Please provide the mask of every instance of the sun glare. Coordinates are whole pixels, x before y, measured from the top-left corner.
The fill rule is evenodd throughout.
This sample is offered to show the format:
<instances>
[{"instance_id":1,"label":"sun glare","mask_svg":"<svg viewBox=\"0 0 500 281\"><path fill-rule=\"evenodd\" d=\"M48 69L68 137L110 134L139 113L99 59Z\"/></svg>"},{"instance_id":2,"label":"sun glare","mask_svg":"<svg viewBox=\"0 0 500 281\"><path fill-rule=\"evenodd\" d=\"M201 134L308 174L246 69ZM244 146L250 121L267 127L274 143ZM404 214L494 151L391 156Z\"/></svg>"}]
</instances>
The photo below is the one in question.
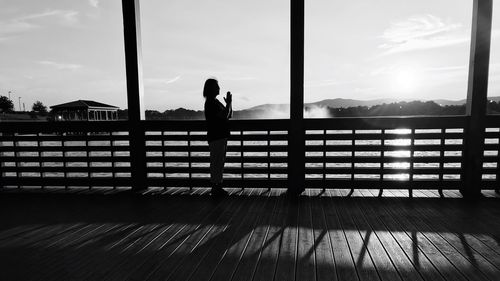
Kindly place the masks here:
<instances>
[{"instance_id":1,"label":"sun glare","mask_svg":"<svg viewBox=\"0 0 500 281\"><path fill-rule=\"evenodd\" d=\"M408 93L412 93L416 91L418 87L419 75L418 71L414 69L410 68L405 68L403 69L399 69L395 71L392 77L392 81L393 91L403 94Z\"/></svg>"}]
</instances>

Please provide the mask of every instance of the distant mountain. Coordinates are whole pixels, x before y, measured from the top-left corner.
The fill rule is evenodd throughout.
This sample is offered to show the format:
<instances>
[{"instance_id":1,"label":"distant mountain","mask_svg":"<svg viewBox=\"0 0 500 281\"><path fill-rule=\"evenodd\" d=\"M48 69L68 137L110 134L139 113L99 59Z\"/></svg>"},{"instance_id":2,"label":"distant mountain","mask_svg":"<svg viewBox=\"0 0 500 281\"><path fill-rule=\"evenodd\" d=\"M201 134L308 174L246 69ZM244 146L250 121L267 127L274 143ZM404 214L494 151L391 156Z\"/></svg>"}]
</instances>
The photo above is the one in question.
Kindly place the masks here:
<instances>
[{"instance_id":1,"label":"distant mountain","mask_svg":"<svg viewBox=\"0 0 500 281\"><path fill-rule=\"evenodd\" d=\"M246 110L252 111L263 110L288 110L289 106L289 104L262 104L264 105L260 105L246 109L243 110Z\"/></svg>"},{"instance_id":2,"label":"distant mountain","mask_svg":"<svg viewBox=\"0 0 500 281\"><path fill-rule=\"evenodd\" d=\"M461 105L466 103L466 101L465 99L461 100L453 101L455 100L437 99L439 100L434 100L434 102L442 106L452 106Z\"/></svg>"},{"instance_id":3,"label":"distant mountain","mask_svg":"<svg viewBox=\"0 0 500 281\"><path fill-rule=\"evenodd\" d=\"M493 97L488 97L488 100L491 100L497 102L497 103L500 102L500 96L497 96Z\"/></svg>"},{"instance_id":4,"label":"distant mountain","mask_svg":"<svg viewBox=\"0 0 500 281\"><path fill-rule=\"evenodd\" d=\"M459 107L465 104L466 100L449 100L443 99L433 100L433 103L436 108L432 108L432 105L422 105L430 100L402 99L388 98L384 99L361 100L337 98L335 99L326 99L321 101L310 103L305 103L305 117L318 118L336 116L340 116L344 114L351 114L355 116L366 114L379 114L368 111L382 109L392 111L396 103L403 103L396 106L404 106L404 103L410 103L410 109L406 110L406 114L414 115L423 114L417 110L423 110L432 114L444 113L449 114L462 114L459 108L443 108L448 106ZM241 110L234 110L233 119L262 119L289 118L289 104L265 104ZM183 108L179 108L174 110L167 110L160 112L149 109L146 113L148 120L183 119L196 119L200 120L204 119L204 114L202 110L191 110ZM490 97L488 99L500 103L500 96L495 97ZM364 109L360 107L368 107Z\"/></svg>"},{"instance_id":5,"label":"distant mountain","mask_svg":"<svg viewBox=\"0 0 500 281\"><path fill-rule=\"evenodd\" d=\"M442 106L447 106L451 105L455 106L458 105L462 105L466 103L466 99L458 100L453 100L439 99L437 100L432 100L436 103ZM498 103L500 100L500 96L496 96L492 97L488 97L488 100L490 100L494 101Z\"/></svg>"},{"instance_id":6,"label":"distant mountain","mask_svg":"<svg viewBox=\"0 0 500 281\"><path fill-rule=\"evenodd\" d=\"M305 106L327 107L334 108L342 108L362 106L371 106L385 104L395 103L404 101L408 102L417 100L424 101L433 101L438 104L442 106L453 105L461 105L466 103L466 99L458 100L450 100L444 99L430 100L414 99L410 98L406 99L387 98L383 99L362 100L338 98L334 99L326 99L321 101L310 103L305 103ZM253 107L245 110L265 110L263 111L274 110L283 111L288 110L289 106L288 104L265 104ZM488 99L496 102L500 102L500 95L495 97L488 97Z\"/></svg>"},{"instance_id":7,"label":"distant mountain","mask_svg":"<svg viewBox=\"0 0 500 281\"><path fill-rule=\"evenodd\" d=\"M304 103L305 107L327 107L334 108L364 106L371 106L386 103L392 103L401 101L403 100L391 99L362 100L337 98L335 99L326 99L321 101L310 103ZM260 105L243 110L245 111L289 111L289 104L264 104Z\"/></svg>"},{"instance_id":8,"label":"distant mountain","mask_svg":"<svg viewBox=\"0 0 500 281\"><path fill-rule=\"evenodd\" d=\"M386 104L398 102L403 101L408 101L410 100L396 99L391 99L387 98L385 99L363 100L337 98L335 99L328 99L312 103L306 103L305 106L315 106L322 107L341 108L351 107L364 106L371 106L378 105L386 103Z\"/></svg>"}]
</instances>

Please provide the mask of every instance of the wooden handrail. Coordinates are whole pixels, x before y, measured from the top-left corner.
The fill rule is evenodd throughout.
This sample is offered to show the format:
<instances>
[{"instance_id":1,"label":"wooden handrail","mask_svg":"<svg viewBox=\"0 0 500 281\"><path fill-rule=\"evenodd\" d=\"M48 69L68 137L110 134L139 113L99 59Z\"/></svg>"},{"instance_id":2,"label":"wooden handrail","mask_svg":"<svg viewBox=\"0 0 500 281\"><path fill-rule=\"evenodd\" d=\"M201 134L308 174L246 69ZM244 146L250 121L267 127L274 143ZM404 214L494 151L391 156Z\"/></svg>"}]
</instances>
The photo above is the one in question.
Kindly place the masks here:
<instances>
[{"instance_id":1,"label":"wooden handrail","mask_svg":"<svg viewBox=\"0 0 500 281\"><path fill-rule=\"evenodd\" d=\"M306 187L338 188L342 187L397 188L460 188L463 171L463 143L467 116L425 116L421 117L390 117L305 119L305 147L304 175ZM105 122L0 122L2 135L0 144L2 184L8 186L38 185L45 186L55 185L74 186L82 185L95 186L111 186L132 185L131 151L135 148L130 143L129 124L126 120ZM140 127L144 132L145 150L146 182L148 186L208 186L208 149L205 139L205 121L140 121ZM230 125L233 134L229 140L226 176L226 183L231 186L286 187L289 173L288 160L288 134L291 124L290 120L231 120ZM497 189L499 184L498 169L499 162L500 116L487 116L486 128L495 128L484 133L489 142L484 145L486 150L495 152L485 154L485 166L480 170L485 176L482 189ZM390 166L392 162L406 163L410 165ZM398 174L406 180L397 180Z\"/></svg>"}]
</instances>

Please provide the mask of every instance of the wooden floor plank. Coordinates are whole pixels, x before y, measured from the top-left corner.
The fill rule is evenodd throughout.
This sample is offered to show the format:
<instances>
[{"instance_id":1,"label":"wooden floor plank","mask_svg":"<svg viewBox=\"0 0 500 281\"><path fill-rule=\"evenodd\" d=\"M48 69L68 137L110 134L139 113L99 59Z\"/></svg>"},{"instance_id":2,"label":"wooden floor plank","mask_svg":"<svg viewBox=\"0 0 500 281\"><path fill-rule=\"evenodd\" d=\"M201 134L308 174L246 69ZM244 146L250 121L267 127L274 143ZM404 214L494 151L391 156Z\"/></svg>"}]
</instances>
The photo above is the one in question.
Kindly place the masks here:
<instances>
[{"instance_id":1,"label":"wooden floor plank","mask_svg":"<svg viewBox=\"0 0 500 281\"><path fill-rule=\"evenodd\" d=\"M413 204L408 204L406 207L401 209L402 213L406 213L408 216L413 215L412 223L422 231L424 236L440 250L468 280L488 280L481 269L477 268L478 264L474 264L469 260L462 253L449 239L451 236L440 233L437 231L442 230L442 225L438 223L439 227L432 228L424 222L424 218L433 216L429 209L421 206L417 206L413 207ZM488 263L482 265L488 267ZM487 268L485 270L490 271Z\"/></svg>"},{"instance_id":2,"label":"wooden floor plank","mask_svg":"<svg viewBox=\"0 0 500 281\"><path fill-rule=\"evenodd\" d=\"M25 233L8 241L4 241L0 246L17 247L36 247L41 245L45 245L63 237L66 235L79 230L80 227L84 225L84 223L69 224L59 223L60 224L51 225L49 224L42 228L37 229L31 232Z\"/></svg>"},{"instance_id":3,"label":"wooden floor plank","mask_svg":"<svg viewBox=\"0 0 500 281\"><path fill-rule=\"evenodd\" d=\"M356 225L358 229L362 229L371 235L364 236L370 238L363 238L364 244L371 256L376 268L379 275L382 280L394 281L395 280L401 280L401 278L398 273L398 272L379 239L374 229L368 224L364 218L362 211L355 207L355 202L358 202L360 200L356 200L352 205L349 211L353 221ZM404 255L402 256L393 256L393 258L398 260L406 258Z\"/></svg>"},{"instance_id":4,"label":"wooden floor plank","mask_svg":"<svg viewBox=\"0 0 500 281\"><path fill-rule=\"evenodd\" d=\"M433 280L444 280L440 274L419 247L417 243L403 231L399 231L400 226L392 217L382 205L373 201L369 201L363 204L367 214L370 214L374 221L378 220L377 226L381 229L387 231L391 235L398 245L406 255L416 270L424 280L432 281ZM410 272L402 273L401 274L405 280L418 280L418 278L413 279L412 277L404 277L408 274L413 276L413 271L409 268ZM405 272L402 268L399 272ZM397 252L397 249L393 250Z\"/></svg>"},{"instance_id":5,"label":"wooden floor plank","mask_svg":"<svg viewBox=\"0 0 500 281\"><path fill-rule=\"evenodd\" d=\"M207 254L214 251L216 244L222 245L225 240L229 239L228 232L232 232L237 220L241 220L244 215L244 213L249 207L249 201L247 200L242 202L235 198L238 202L230 209L222 211L214 225L213 230L208 233L203 239L198 246L185 256L176 269L173 269L169 276L163 280L186 280L190 279L195 270L202 266L203 268L207 265L201 265ZM249 189L242 192L242 197L248 196L252 196L252 193L257 190ZM203 274L199 280L209 279L210 275ZM240 197L240 193L236 196Z\"/></svg>"},{"instance_id":6,"label":"wooden floor plank","mask_svg":"<svg viewBox=\"0 0 500 281\"><path fill-rule=\"evenodd\" d=\"M286 214L284 198L281 195L277 206L273 212L272 220L269 223L269 227L266 239L262 247L260 258L253 277L252 280L273 280L276 270L282 240L282 236L285 225L284 226Z\"/></svg>"},{"instance_id":7,"label":"wooden floor plank","mask_svg":"<svg viewBox=\"0 0 500 281\"><path fill-rule=\"evenodd\" d=\"M298 239L296 269L296 280L316 280L315 242L311 220L311 211L309 198L306 196L300 196L298 204Z\"/></svg>"},{"instance_id":8,"label":"wooden floor plank","mask_svg":"<svg viewBox=\"0 0 500 281\"><path fill-rule=\"evenodd\" d=\"M41 257L46 257L50 249L43 251L39 250L60 240L63 240L66 236L74 233L78 233L79 228L85 224L74 223L76 224L58 224L53 226L48 225L32 232L24 233L22 239L14 239L15 243L0 245L0 259L4 265L6 260L10 262L10 266L2 266L2 275L1 279L8 279L6 276L19 275L16 279L20 280L32 278L28 275L34 276L38 276L42 273L44 273L46 269L39 266ZM51 261L58 258L53 255L48 255Z\"/></svg>"},{"instance_id":9,"label":"wooden floor plank","mask_svg":"<svg viewBox=\"0 0 500 281\"><path fill-rule=\"evenodd\" d=\"M208 239L215 230L216 222L221 218L221 214L230 211L234 211L236 201L230 200L226 197L211 213L204 222L198 224L190 234L185 237L176 248L175 253L163 261L160 267L159 267L150 274L146 280L165 280L175 271L177 267L181 265L185 258L201 244L208 235Z\"/></svg>"},{"instance_id":10,"label":"wooden floor plank","mask_svg":"<svg viewBox=\"0 0 500 281\"><path fill-rule=\"evenodd\" d=\"M211 249L210 248L196 267L192 269L192 273L188 280L210 280L214 275L216 270L228 253L230 248L235 245L249 233L253 230L254 221L257 217L255 214L259 211L268 196L264 195L262 190L254 190L259 193L254 196L245 199L246 206L242 206L239 214L235 214L235 218L230 227L224 230L224 232L218 238ZM236 256L230 256L229 259L236 260ZM231 268L229 265L225 268Z\"/></svg>"},{"instance_id":11,"label":"wooden floor plank","mask_svg":"<svg viewBox=\"0 0 500 281\"><path fill-rule=\"evenodd\" d=\"M283 228L281 245L279 251L279 255L274 280L295 280L297 252L298 234L297 236L298 222L298 200L285 200L287 201L284 207L285 215L283 219L285 227Z\"/></svg>"},{"instance_id":12,"label":"wooden floor plank","mask_svg":"<svg viewBox=\"0 0 500 281\"><path fill-rule=\"evenodd\" d=\"M363 227L371 229L374 233L377 239L375 243L380 245L386 253L389 258L396 269L396 271L389 270L389 272L395 272L400 273L398 277L389 275L381 278L384 280L391 280L388 278L407 280L423 280L421 276L415 268L410 259L394 238L379 219L378 216L373 216L373 210L369 209L365 202L368 200L360 200L356 202L357 209L356 214L359 214L360 223ZM387 273L381 274L381 276L387 275Z\"/></svg>"},{"instance_id":13,"label":"wooden floor plank","mask_svg":"<svg viewBox=\"0 0 500 281\"><path fill-rule=\"evenodd\" d=\"M188 239L192 234L196 233L207 220L219 209L222 202L216 202L216 204L212 204L211 199L207 197L208 201L204 202L200 198L200 203L189 207L191 208L195 207L195 213L189 213L184 209L180 209L181 212L178 216L181 223L184 219L186 223L177 224L157 241L153 247L156 249L153 254L145 258L143 262L140 262L138 267L131 271L131 275L127 279L134 280L144 280L153 274L167 262L173 255L177 254L178 249L184 241ZM200 219L198 223L193 223L185 219L199 217Z\"/></svg>"},{"instance_id":14,"label":"wooden floor plank","mask_svg":"<svg viewBox=\"0 0 500 281\"><path fill-rule=\"evenodd\" d=\"M316 197L319 195L315 195L309 204L311 209L311 220L314 237L314 243L316 259L316 266L317 280L338 280L337 271L335 264L333 248L330 238L328 229L322 207L322 201L329 198L324 198L324 196Z\"/></svg>"},{"instance_id":15,"label":"wooden floor plank","mask_svg":"<svg viewBox=\"0 0 500 281\"><path fill-rule=\"evenodd\" d=\"M355 262L345 234L341 224L339 220L335 205L343 198L335 198L335 201L329 198L322 201L321 204L322 209L328 231L328 235L333 249L335 264L337 271L338 280L359 280L359 277L356 268ZM327 191L328 196L332 194Z\"/></svg>"},{"instance_id":16,"label":"wooden floor plank","mask_svg":"<svg viewBox=\"0 0 500 281\"><path fill-rule=\"evenodd\" d=\"M266 193L266 200L260 200L260 204L257 205L255 210L249 212L250 218L242 223L241 228L236 233L230 246L218 262L212 274L208 276L210 280L215 280L219 281L230 280L240 261L250 240L255 229L265 221L266 216L264 216L263 211L269 209L267 206L271 205L269 198L272 196L272 192Z\"/></svg>"},{"instance_id":17,"label":"wooden floor plank","mask_svg":"<svg viewBox=\"0 0 500 281\"><path fill-rule=\"evenodd\" d=\"M137 264L132 267L131 269L126 272L128 280L140 280L145 276L147 276L160 265L163 260L167 258L172 254L171 250L175 249L176 241L179 242L186 237L183 235L188 235L191 225L185 224L176 224L172 225L169 225L167 230L163 233L161 233L149 247L149 252L152 254L145 256L143 260L136 260Z\"/></svg>"},{"instance_id":18,"label":"wooden floor plank","mask_svg":"<svg viewBox=\"0 0 500 281\"><path fill-rule=\"evenodd\" d=\"M457 278L457 280L464 280L463 276L459 273L447 259L431 244L426 239L422 239L421 233L413 228L412 224L405 221L406 225L396 218L396 214L391 211L391 207L388 207L382 204L376 204L375 208L381 213L387 215L380 217L390 229L401 229L402 233L406 234L407 239L411 239L412 257L413 255L412 261L425 280L439 280L442 278L445 280L455 280L452 278ZM399 244L404 248L407 249L411 248L409 244L402 242L406 239L400 235L401 232L392 231L391 234L401 236L398 240L403 241ZM446 269L444 272L439 269Z\"/></svg>"},{"instance_id":19,"label":"wooden floor plank","mask_svg":"<svg viewBox=\"0 0 500 281\"><path fill-rule=\"evenodd\" d=\"M500 217L500 208L496 208L497 204L496 200L491 201L490 198L486 200L482 200L475 202L465 202L456 206L456 213L463 215L468 224L474 225L475 229L479 232L489 233L491 238L493 238L493 243L487 243L490 245L496 245L497 250L500 245L500 222L497 217Z\"/></svg>"},{"instance_id":20,"label":"wooden floor plank","mask_svg":"<svg viewBox=\"0 0 500 281\"><path fill-rule=\"evenodd\" d=\"M400 215L404 206L401 205L399 211L399 215L392 210L389 210L395 220L399 222L402 228L406 230L406 232L418 245L444 277L449 280L467 280L463 274L456 268L456 264L449 260L448 256L454 260L454 256L449 256L448 253L452 255L457 254L453 250L446 246L445 242L440 239L433 236L427 238L426 233L422 232L420 228L415 225L416 215L410 216L413 219L409 220L407 216Z\"/></svg>"},{"instance_id":21,"label":"wooden floor plank","mask_svg":"<svg viewBox=\"0 0 500 281\"><path fill-rule=\"evenodd\" d=\"M265 243L269 229L269 222L273 221L273 216L280 200L280 199L275 197L268 200L271 204L265 206L262 213L263 221L256 226L242 254L236 269L231 276L231 280L237 281L252 280L261 255L261 252Z\"/></svg>"},{"instance_id":22,"label":"wooden floor plank","mask_svg":"<svg viewBox=\"0 0 500 281\"><path fill-rule=\"evenodd\" d=\"M140 231L131 237L129 234L129 239L123 247L117 246L113 259L114 264L112 269L100 272L95 277L108 280L123 280L133 272L137 268L141 266L145 260L148 260L148 255L143 252L146 248L159 243L161 237L170 232L175 231L171 225L160 223L151 223L143 225L142 231ZM171 200L164 209L164 211L175 217L182 217L182 208L183 202L180 200ZM152 248L151 251L157 250L156 248ZM144 258L139 258L140 256L144 256ZM104 258L110 258L105 256Z\"/></svg>"},{"instance_id":23,"label":"wooden floor plank","mask_svg":"<svg viewBox=\"0 0 500 281\"><path fill-rule=\"evenodd\" d=\"M21 237L24 235L31 233L36 230L39 230L45 226L41 224L37 224L35 225L24 225L11 228L2 229L0 232L0 245L5 242L5 243L10 244L12 240L13 239ZM9 227L5 225L1 227Z\"/></svg>"},{"instance_id":24,"label":"wooden floor plank","mask_svg":"<svg viewBox=\"0 0 500 281\"><path fill-rule=\"evenodd\" d=\"M99 228L88 236L81 240L80 239L73 242L68 247L74 248L74 252L63 255L64 259L60 261L63 264L59 268L69 268L73 267L76 272L81 272L81 277L90 275L95 270L100 270L102 261L106 262L105 258L106 254L99 251L99 250L104 248L111 243L119 239L133 228L131 225L125 224L107 224L100 228ZM60 274L56 271L50 273L48 280ZM111 263L108 268L114 268Z\"/></svg>"},{"instance_id":25,"label":"wooden floor plank","mask_svg":"<svg viewBox=\"0 0 500 281\"><path fill-rule=\"evenodd\" d=\"M71 263L70 257L62 258L53 258L60 255L64 257L64 249L71 248L78 244L81 241L83 241L103 229L107 229L105 225L88 224L83 226L78 230L73 233L65 235L64 238L53 242L49 245L44 246L45 251L40 251L34 259L38 261L34 266L34 270L44 269L39 273L42 279L48 280L51 278L43 276L58 276L60 271L77 265L77 263Z\"/></svg>"},{"instance_id":26,"label":"wooden floor plank","mask_svg":"<svg viewBox=\"0 0 500 281\"><path fill-rule=\"evenodd\" d=\"M146 254L139 250L152 239L162 233L165 228L169 228L169 226L154 226L152 225L143 229L145 236L141 238L137 238L135 243L126 248L118 249L116 251L108 252L99 257L91 257L93 265L99 262L104 263L111 261L111 263L108 268L104 268L89 272L89 276L86 278L96 278L110 280L117 280L123 275L127 275L131 274L133 268L140 264L141 256L145 259L148 258ZM91 267L89 264L87 268ZM92 255L92 252L88 253Z\"/></svg>"},{"instance_id":27,"label":"wooden floor plank","mask_svg":"<svg viewBox=\"0 0 500 281\"><path fill-rule=\"evenodd\" d=\"M495 280L500 274L500 256L485 248L473 238L468 240L463 232L465 226L463 222L457 221L452 217L448 217L450 219L443 219L448 216L443 216L443 213L437 211L437 210L446 208L446 204L430 204L429 208L422 210L422 208L414 208L420 215L420 219L425 225L427 229L437 230L439 235L445 240L477 269L482 272L485 276L491 280ZM493 263L486 258L478 251L474 247L481 249L489 256ZM453 224L455 227L451 228L448 224L450 220L453 220Z\"/></svg>"},{"instance_id":28,"label":"wooden floor plank","mask_svg":"<svg viewBox=\"0 0 500 281\"><path fill-rule=\"evenodd\" d=\"M341 226L344 231L357 270L360 280L381 280L374 264L367 245L372 234L372 231L359 230L349 214L349 199L344 200L339 200L335 206Z\"/></svg>"},{"instance_id":29,"label":"wooden floor plank","mask_svg":"<svg viewBox=\"0 0 500 281\"><path fill-rule=\"evenodd\" d=\"M127 275L130 274L130 270L136 266L139 262L138 257L142 256L146 259L148 253L144 251L145 247L152 242L153 239L157 239L157 237L169 230L172 225L156 224L151 224L146 227L135 239L129 242L129 245L118 250L119 252L118 257L115 259L113 269L109 270L102 275L102 278L106 280L124 280Z\"/></svg>"},{"instance_id":30,"label":"wooden floor plank","mask_svg":"<svg viewBox=\"0 0 500 281\"><path fill-rule=\"evenodd\" d=\"M199 281L210 280L399 280L495 280L500 274L500 209L496 198L487 197L473 201L463 200L456 191L447 191L443 199L436 190L414 190L414 198L409 200L407 189L385 190L382 198L378 198L379 191L368 189L355 190L348 199L349 190L331 190L324 193L318 189L306 191L300 198L278 197L282 191L258 189L260 196L250 196L247 190L229 189L232 195L218 203L207 194L209 189L170 188L166 190L156 189L143 195L117 192L105 189L81 190L77 193L53 192L3 193L0 189L0 261L2 265L1 280L160 280L167 279Z\"/></svg>"},{"instance_id":31,"label":"wooden floor plank","mask_svg":"<svg viewBox=\"0 0 500 281\"><path fill-rule=\"evenodd\" d=\"M487 259L494 265L498 265L500 270L500 245L490 236L467 231L472 228L476 231L491 231L492 229L486 229L483 225L483 220L479 220L473 215L468 212L464 212L457 208L453 208L448 204L439 204L437 201L434 205L436 210L439 214L440 222L452 231L456 233L462 233L468 244ZM459 216L463 223L458 224L446 218L451 218ZM464 229L463 225L466 225L468 229Z\"/></svg>"}]
</instances>

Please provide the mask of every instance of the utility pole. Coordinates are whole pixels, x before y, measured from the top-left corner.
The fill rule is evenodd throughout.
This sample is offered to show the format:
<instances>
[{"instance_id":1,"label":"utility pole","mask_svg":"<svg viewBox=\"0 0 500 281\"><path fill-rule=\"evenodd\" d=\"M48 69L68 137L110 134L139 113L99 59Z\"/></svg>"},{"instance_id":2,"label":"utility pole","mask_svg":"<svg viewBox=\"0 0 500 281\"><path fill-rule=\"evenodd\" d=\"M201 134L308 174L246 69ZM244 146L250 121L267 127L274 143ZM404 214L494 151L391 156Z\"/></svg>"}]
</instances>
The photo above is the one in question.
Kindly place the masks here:
<instances>
[{"instance_id":1,"label":"utility pole","mask_svg":"<svg viewBox=\"0 0 500 281\"><path fill-rule=\"evenodd\" d=\"M23 104L23 111L26 112L25 105L24 101Z\"/></svg>"},{"instance_id":2,"label":"utility pole","mask_svg":"<svg viewBox=\"0 0 500 281\"><path fill-rule=\"evenodd\" d=\"M21 111L21 97L18 97L19 105L19 111Z\"/></svg>"},{"instance_id":3,"label":"utility pole","mask_svg":"<svg viewBox=\"0 0 500 281\"><path fill-rule=\"evenodd\" d=\"M11 91L8 91L9 100L11 100Z\"/></svg>"}]
</instances>

